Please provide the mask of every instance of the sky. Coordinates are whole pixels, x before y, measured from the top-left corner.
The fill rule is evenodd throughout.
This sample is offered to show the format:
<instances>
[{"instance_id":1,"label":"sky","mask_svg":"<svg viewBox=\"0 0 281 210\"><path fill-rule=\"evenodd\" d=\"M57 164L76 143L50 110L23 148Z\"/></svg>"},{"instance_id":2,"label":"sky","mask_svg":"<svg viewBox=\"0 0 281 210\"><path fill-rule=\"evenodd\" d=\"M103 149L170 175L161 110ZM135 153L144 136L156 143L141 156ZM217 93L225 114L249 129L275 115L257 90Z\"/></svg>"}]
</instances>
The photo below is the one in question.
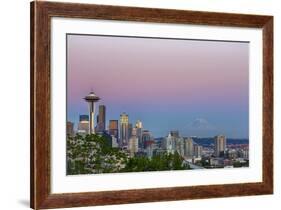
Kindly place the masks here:
<instances>
[{"instance_id":1,"label":"sky","mask_svg":"<svg viewBox=\"0 0 281 210\"><path fill-rule=\"evenodd\" d=\"M101 99L95 106L102 104L106 106L106 121L113 119L119 119L121 113L126 112L129 116L129 121L134 125L137 120L141 120L144 128L151 131L154 137L162 137L167 136L170 130L178 130L182 136L191 136L210 137L222 134L229 138L248 138L249 130L249 43L237 42L194 40L163 39L155 38L79 35L67 35L67 120L78 123L80 114L88 114L88 105L83 99L92 89Z\"/></svg>"}]
</instances>

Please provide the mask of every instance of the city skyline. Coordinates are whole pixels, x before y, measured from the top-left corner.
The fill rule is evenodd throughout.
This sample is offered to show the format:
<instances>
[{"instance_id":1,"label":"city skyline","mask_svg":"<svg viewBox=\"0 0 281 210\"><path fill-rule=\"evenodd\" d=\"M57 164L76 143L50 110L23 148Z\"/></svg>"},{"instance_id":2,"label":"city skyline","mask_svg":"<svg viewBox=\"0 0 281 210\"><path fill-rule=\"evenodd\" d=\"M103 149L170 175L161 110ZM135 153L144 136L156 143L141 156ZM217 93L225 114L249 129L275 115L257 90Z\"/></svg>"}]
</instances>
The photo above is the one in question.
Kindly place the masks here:
<instances>
[{"instance_id":1,"label":"city skyline","mask_svg":"<svg viewBox=\"0 0 281 210\"><path fill-rule=\"evenodd\" d=\"M170 130L179 130L184 136L214 136L221 133L233 138L248 138L248 43L217 42L211 41L169 40L139 38L68 35L68 68L67 119L78 124L80 114L88 114L88 107L80 97L87 93L89 89L93 89L101 98L97 105L103 105L107 106L106 129L110 120L117 120L122 112L126 112L130 117L130 122L134 123L140 119L148 129L157 137L166 136ZM195 66L197 56L206 59ZM109 57L112 62L106 62ZM222 64L226 62L228 66Z\"/></svg>"},{"instance_id":2,"label":"city skyline","mask_svg":"<svg viewBox=\"0 0 281 210\"><path fill-rule=\"evenodd\" d=\"M89 115L79 115L79 121L78 130L74 130L74 123L67 121L67 133L68 155L67 159L68 165L67 170L69 174L86 173L132 172L139 171L180 170L209 169L216 168L226 168L249 167L249 141L245 139L229 139L224 135L217 135L210 139L204 139L192 136L186 137L182 136L178 130L171 130L167 136L155 139L152 134L147 128L143 127L143 122L139 120L134 124L130 121L129 115L124 112L120 114L120 120L115 120L109 119L109 127L107 131L104 126L106 119L106 105L99 105L96 119L97 123L93 131L91 129L95 122L94 118L95 106L92 102L100 99L92 90L85 98L87 103L89 103ZM85 159L85 150L88 155ZM105 156L104 163L102 156ZM84 165L81 169L81 164Z\"/></svg>"}]
</instances>

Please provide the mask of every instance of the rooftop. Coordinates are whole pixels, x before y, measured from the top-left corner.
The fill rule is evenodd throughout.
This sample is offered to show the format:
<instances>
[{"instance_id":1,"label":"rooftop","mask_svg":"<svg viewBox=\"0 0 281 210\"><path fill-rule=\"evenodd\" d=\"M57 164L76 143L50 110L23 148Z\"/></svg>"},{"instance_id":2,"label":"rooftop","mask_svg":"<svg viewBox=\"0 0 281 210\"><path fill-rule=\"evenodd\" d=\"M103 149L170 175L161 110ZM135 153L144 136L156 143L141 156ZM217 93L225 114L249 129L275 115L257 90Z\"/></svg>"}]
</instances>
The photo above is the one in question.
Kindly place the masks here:
<instances>
[{"instance_id":1,"label":"rooftop","mask_svg":"<svg viewBox=\"0 0 281 210\"><path fill-rule=\"evenodd\" d=\"M100 99L94 92L90 92L87 96L86 95L84 99L87 101L99 101Z\"/></svg>"}]
</instances>

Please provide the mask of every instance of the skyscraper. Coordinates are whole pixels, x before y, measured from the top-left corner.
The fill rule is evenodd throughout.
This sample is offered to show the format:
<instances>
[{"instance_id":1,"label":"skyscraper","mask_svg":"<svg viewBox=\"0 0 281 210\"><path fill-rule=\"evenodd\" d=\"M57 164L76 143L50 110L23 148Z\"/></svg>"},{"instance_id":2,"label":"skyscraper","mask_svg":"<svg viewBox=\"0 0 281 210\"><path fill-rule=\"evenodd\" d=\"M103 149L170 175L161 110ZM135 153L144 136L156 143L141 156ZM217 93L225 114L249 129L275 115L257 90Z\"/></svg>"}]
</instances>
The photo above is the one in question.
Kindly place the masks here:
<instances>
[{"instance_id":1,"label":"skyscraper","mask_svg":"<svg viewBox=\"0 0 281 210\"><path fill-rule=\"evenodd\" d=\"M88 134L89 132L89 116L87 115L81 115L79 116L78 131L76 131L80 134Z\"/></svg>"},{"instance_id":2,"label":"skyscraper","mask_svg":"<svg viewBox=\"0 0 281 210\"><path fill-rule=\"evenodd\" d=\"M136 133L138 134L136 134L139 140L139 146L140 148L144 148L144 145L140 144L143 142L141 142L142 136L142 122L139 120L138 119L135 126L136 130Z\"/></svg>"},{"instance_id":3,"label":"skyscraper","mask_svg":"<svg viewBox=\"0 0 281 210\"><path fill-rule=\"evenodd\" d=\"M98 117L97 128L98 132L104 132L106 128L106 109L105 105L99 105L99 112Z\"/></svg>"},{"instance_id":4,"label":"skyscraper","mask_svg":"<svg viewBox=\"0 0 281 210\"><path fill-rule=\"evenodd\" d=\"M130 139L132 135L133 126L132 123L129 123L128 126L128 138Z\"/></svg>"},{"instance_id":5,"label":"skyscraper","mask_svg":"<svg viewBox=\"0 0 281 210\"><path fill-rule=\"evenodd\" d=\"M132 128L132 132L131 136L129 140L129 144L128 147L130 152L130 156L134 156L136 152L137 154L138 150L138 139L136 135L137 131L136 133L136 128Z\"/></svg>"},{"instance_id":6,"label":"skyscraper","mask_svg":"<svg viewBox=\"0 0 281 210\"><path fill-rule=\"evenodd\" d=\"M170 132L167 137L164 139L163 144L163 150L164 148L167 152L168 153L173 153L174 151L174 147L175 143L174 142L174 138L171 134Z\"/></svg>"},{"instance_id":7,"label":"skyscraper","mask_svg":"<svg viewBox=\"0 0 281 210\"><path fill-rule=\"evenodd\" d=\"M193 143L193 139L191 137L187 137L189 138L185 139L184 144L184 155L188 158L192 158L193 156L194 148Z\"/></svg>"},{"instance_id":8,"label":"skyscraper","mask_svg":"<svg viewBox=\"0 0 281 210\"><path fill-rule=\"evenodd\" d=\"M170 131L168 135L164 140L163 145L162 145L165 150L167 150L168 153L170 153L174 154L176 151L179 155L184 156L185 152L184 143L184 139L181 137L180 136L178 131Z\"/></svg>"},{"instance_id":9,"label":"skyscraper","mask_svg":"<svg viewBox=\"0 0 281 210\"><path fill-rule=\"evenodd\" d=\"M110 120L109 123L109 127L108 131L110 135L113 135L117 140L118 138L118 120Z\"/></svg>"},{"instance_id":10,"label":"skyscraper","mask_svg":"<svg viewBox=\"0 0 281 210\"><path fill-rule=\"evenodd\" d=\"M73 123L69 121L67 121L67 127L66 131L67 135L71 137L74 136L74 123Z\"/></svg>"},{"instance_id":11,"label":"skyscraper","mask_svg":"<svg viewBox=\"0 0 281 210\"><path fill-rule=\"evenodd\" d=\"M120 116L120 144L122 146L126 146L128 145L129 135L129 128L128 130L129 123L129 119L127 114L126 113L122 113Z\"/></svg>"},{"instance_id":12,"label":"skyscraper","mask_svg":"<svg viewBox=\"0 0 281 210\"><path fill-rule=\"evenodd\" d=\"M175 139L175 149L178 153L179 155L184 156L184 139L182 137L178 136L179 137L174 137Z\"/></svg>"},{"instance_id":13,"label":"skyscraper","mask_svg":"<svg viewBox=\"0 0 281 210\"><path fill-rule=\"evenodd\" d=\"M217 157L221 157L225 155L224 154L226 149L226 137L223 135L217 135L219 136L215 136L214 139L214 153L216 154L213 154Z\"/></svg>"},{"instance_id":14,"label":"skyscraper","mask_svg":"<svg viewBox=\"0 0 281 210\"><path fill-rule=\"evenodd\" d=\"M149 130L143 130L142 134L141 145L144 145L144 148L146 148L146 142L150 141L151 139L152 141L152 137L151 134Z\"/></svg>"}]
</instances>

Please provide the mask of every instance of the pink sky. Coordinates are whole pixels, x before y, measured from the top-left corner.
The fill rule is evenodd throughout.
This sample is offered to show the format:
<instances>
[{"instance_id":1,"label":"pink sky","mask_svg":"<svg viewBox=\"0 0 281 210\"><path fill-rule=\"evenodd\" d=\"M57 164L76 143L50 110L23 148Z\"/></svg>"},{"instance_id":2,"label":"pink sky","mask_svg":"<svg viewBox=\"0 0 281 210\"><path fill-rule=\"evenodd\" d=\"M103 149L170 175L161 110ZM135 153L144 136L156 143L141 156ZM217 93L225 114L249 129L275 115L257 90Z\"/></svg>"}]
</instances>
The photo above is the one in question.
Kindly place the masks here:
<instances>
[{"instance_id":1,"label":"pink sky","mask_svg":"<svg viewBox=\"0 0 281 210\"><path fill-rule=\"evenodd\" d=\"M98 95L102 98L101 102L111 108L108 117L118 119L118 113L122 111L134 111L145 110L149 113L160 107L165 110L174 109L179 110L179 116L184 115L185 119L179 119L184 124L189 123L184 121L192 121L187 114L182 114L182 109L185 107L194 113L197 106L202 108L203 117L215 123L227 121L225 116L215 117L207 113L216 113L220 110L224 110L237 124L243 131L238 131L237 136L247 136L248 130L239 126L239 115L241 121L248 122L245 117L248 113L248 59L249 52L248 43L227 42L160 39L116 37L68 35L68 116L73 119L79 114L86 112L87 108L81 99L92 89ZM228 130L234 125L230 124L220 130ZM148 119L145 112L141 117ZM162 120L158 112L156 116Z\"/></svg>"}]
</instances>

